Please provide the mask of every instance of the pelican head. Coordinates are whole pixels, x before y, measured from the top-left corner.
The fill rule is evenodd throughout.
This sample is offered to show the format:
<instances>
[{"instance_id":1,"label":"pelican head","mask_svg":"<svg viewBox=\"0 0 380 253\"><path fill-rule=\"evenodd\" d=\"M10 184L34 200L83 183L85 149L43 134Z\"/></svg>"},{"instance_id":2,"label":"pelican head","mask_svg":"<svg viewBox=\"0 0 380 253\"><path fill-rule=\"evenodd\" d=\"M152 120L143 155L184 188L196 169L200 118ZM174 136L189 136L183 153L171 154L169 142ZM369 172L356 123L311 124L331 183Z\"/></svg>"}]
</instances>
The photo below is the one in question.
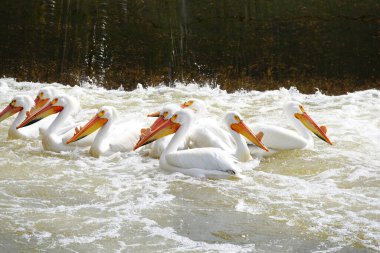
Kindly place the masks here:
<instances>
[{"instance_id":1,"label":"pelican head","mask_svg":"<svg viewBox=\"0 0 380 253\"><path fill-rule=\"evenodd\" d=\"M261 132L257 135L254 134L248 127L244 122L242 116L237 112L230 112L225 115L225 121L228 127L230 128L237 133L242 135L249 140L254 144L259 147L268 152L269 151L268 149L261 141L263 135Z\"/></svg>"},{"instance_id":2,"label":"pelican head","mask_svg":"<svg viewBox=\"0 0 380 253\"><path fill-rule=\"evenodd\" d=\"M317 125L314 121L306 112L302 104L298 102L292 101L290 101L284 105L284 111L286 112L287 116L291 118L294 117L298 120L309 130L319 138L324 141L331 145L332 145L332 143L325 133L327 133L327 129L325 126L321 126Z\"/></svg>"},{"instance_id":3,"label":"pelican head","mask_svg":"<svg viewBox=\"0 0 380 253\"><path fill-rule=\"evenodd\" d=\"M4 108L0 113L0 122L23 110L23 109L28 110L33 106L33 101L29 96L23 95L19 95L15 96L9 104L9 105Z\"/></svg>"},{"instance_id":4,"label":"pelican head","mask_svg":"<svg viewBox=\"0 0 380 253\"><path fill-rule=\"evenodd\" d=\"M206 105L204 101L194 98L192 98L181 104L182 109L183 108L188 108L194 111L195 113L200 114L207 112Z\"/></svg>"},{"instance_id":5,"label":"pelican head","mask_svg":"<svg viewBox=\"0 0 380 253\"><path fill-rule=\"evenodd\" d=\"M112 106L102 106L98 111L94 117L84 126L79 128L77 128L76 127L74 136L67 141L66 145L84 138L97 130L105 125L107 122L112 121L116 121L118 118L118 113L116 109Z\"/></svg>"},{"instance_id":6,"label":"pelican head","mask_svg":"<svg viewBox=\"0 0 380 253\"><path fill-rule=\"evenodd\" d=\"M52 99L55 97L56 97L57 92L56 88L55 88L51 86L47 87L41 88L36 97L34 101L34 106L30 111L28 114L32 114L36 112L44 106Z\"/></svg>"},{"instance_id":7,"label":"pelican head","mask_svg":"<svg viewBox=\"0 0 380 253\"><path fill-rule=\"evenodd\" d=\"M78 102L76 100L69 96L65 95L61 95L56 97L49 102L43 107L37 111L32 114L29 114L27 118L18 126L16 127L17 129L23 127L33 124L41 120L46 117L54 114L59 113L65 109L69 110L70 113L77 110L79 106Z\"/></svg>"},{"instance_id":8,"label":"pelican head","mask_svg":"<svg viewBox=\"0 0 380 253\"><path fill-rule=\"evenodd\" d=\"M172 117L175 112L181 109L181 108L179 105L175 104L167 104L159 111L155 113L147 115L149 116L147 117L155 117L151 115L157 115L158 118L155 121L150 127L150 131L151 129L152 131L159 126L164 122Z\"/></svg>"},{"instance_id":9,"label":"pelican head","mask_svg":"<svg viewBox=\"0 0 380 253\"><path fill-rule=\"evenodd\" d=\"M159 139L171 134L175 133L182 125L186 124L190 124L192 119L193 114L192 111L184 109L179 111L175 112L171 118L159 126L155 129L147 132L143 135L135 146L133 150L135 150L140 147L148 144Z\"/></svg>"}]
</instances>

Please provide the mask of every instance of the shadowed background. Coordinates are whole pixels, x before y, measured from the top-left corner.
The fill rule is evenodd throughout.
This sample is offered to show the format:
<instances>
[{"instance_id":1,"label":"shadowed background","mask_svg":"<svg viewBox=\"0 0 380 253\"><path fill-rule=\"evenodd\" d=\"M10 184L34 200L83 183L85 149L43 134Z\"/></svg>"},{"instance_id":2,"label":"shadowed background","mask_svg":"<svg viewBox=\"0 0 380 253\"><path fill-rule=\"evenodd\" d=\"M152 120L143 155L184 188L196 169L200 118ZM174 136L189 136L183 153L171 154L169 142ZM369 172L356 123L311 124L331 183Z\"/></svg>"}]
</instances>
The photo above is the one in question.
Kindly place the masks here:
<instances>
[{"instance_id":1,"label":"shadowed background","mask_svg":"<svg viewBox=\"0 0 380 253\"><path fill-rule=\"evenodd\" d=\"M254 0L154 0L145 1L117 0L112 1L100 0L2 0L0 10L0 74L22 80L76 84L80 81L90 79L106 88L115 88L122 86L126 89L135 89L137 82L145 85L170 84L176 80L182 81L210 82L230 91L241 88L263 90L281 87L297 86L302 92L313 92L318 88L329 94L339 94L349 91L380 87L380 3L376 0L349 0L333 1L301 0L297 1L281 0L276 1Z\"/></svg>"}]
</instances>

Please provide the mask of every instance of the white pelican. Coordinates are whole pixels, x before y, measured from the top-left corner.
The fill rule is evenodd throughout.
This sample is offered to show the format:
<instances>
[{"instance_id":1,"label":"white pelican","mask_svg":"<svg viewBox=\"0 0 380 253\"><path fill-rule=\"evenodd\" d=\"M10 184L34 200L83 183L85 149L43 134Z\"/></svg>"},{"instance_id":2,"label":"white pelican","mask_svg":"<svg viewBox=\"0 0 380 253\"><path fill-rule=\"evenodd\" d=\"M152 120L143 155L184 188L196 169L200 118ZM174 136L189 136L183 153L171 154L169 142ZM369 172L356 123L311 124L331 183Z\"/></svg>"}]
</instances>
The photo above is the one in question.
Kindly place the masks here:
<instances>
[{"instance_id":1,"label":"white pelican","mask_svg":"<svg viewBox=\"0 0 380 253\"><path fill-rule=\"evenodd\" d=\"M147 129L142 129L141 131L141 135L143 136L154 130L173 116L176 111L182 110L180 106L176 104L167 104L159 111L148 115L148 117L158 117L152 125ZM153 158L159 158L169 143L172 137L173 136L166 136L150 144L149 151L149 156ZM187 149L189 146L189 140L188 136L187 136L177 149L181 149L179 150Z\"/></svg>"},{"instance_id":2,"label":"white pelican","mask_svg":"<svg viewBox=\"0 0 380 253\"><path fill-rule=\"evenodd\" d=\"M284 110L289 122L294 128L296 132L283 128L271 125L257 124L253 124L250 128L255 132L263 132L264 135L262 139L262 143L269 148L275 150L285 150L296 149L313 148L314 142L311 132L324 141L332 145L332 143L326 134L328 129L324 126L319 127L308 115L301 104L297 102L289 101L284 106Z\"/></svg>"},{"instance_id":3,"label":"white pelican","mask_svg":"<svg viewBox=\"0 0 380 253\"><path fill-rule=\"evenodd\" d=\"M11 125L8 131L8 138L12 139L23 138L37 138L39 135L39 128L42 124L39 124L21 129L16 129L17 126L26 118L27 112L31 109L34 104L33 100L30 96L26 95L16 95L13 99L8 106L4 108L2 112L0 112L0 122L13 115L18 113L18 115Z\"/></svg>"},{"instance_id":4,"label":"white pelican","mask_svg":"<svg viewBox=\"0 0 380 253\"><path fill-rule=\"evenodd\" d=\"M159 162L159 168L174 172L179 172L188 175L197 177L218 178L227 178L233 175L238 175L239 169L235 163L236 160L233 156L222 150L217 148L200 148L177 151L178 147L184 140L184 139L193 122L193 113L190 111L185 109L177 112L167 121L153 131L144 136L135 147L134 150L146 144L173 133L175 134L161 156Z\"/></svg>"},{"instance_id":5,"label":"white pelican","mask_svg":"<svg viewBox=\"0 0 380 253\"><path fill-rule=\"evenodd\" d=\"M117 124L118 116L117 110L112 106L102 106L95 116L83 127L76 129L76 134L65 143L68 144L79 140L86 137L100 128L92 144L89 152L91 156L98 157L102 155L106 155L112 152L128 152L132 150L136 142L138 141L140 132L135 122L130 121L122 124Z\"/></svg>"},{"instance_id":6,"label":"white pelican","mask_svg":"<svg viewBox=\"0 0 380 253\"><path fill-rule=\"evenodd\" d=\"M76 145L67 145L65 142L73 135L74 131L73 126L64 126L67 124L67 120L74 114L78 112L80 108L79 103L76 99L70 96L66 95L60 95L52 100L39 110L34 113L29 115L16 129L31 125L39 121L48 116L53 114L58 113L58 115L47 129L46 131L42 132L42 143L45 150L53 151L56 152L73 150L77 146L85 147L91 145L93 138L87 138L82 141L76 143Z\"/></svg>"}]
</instances>

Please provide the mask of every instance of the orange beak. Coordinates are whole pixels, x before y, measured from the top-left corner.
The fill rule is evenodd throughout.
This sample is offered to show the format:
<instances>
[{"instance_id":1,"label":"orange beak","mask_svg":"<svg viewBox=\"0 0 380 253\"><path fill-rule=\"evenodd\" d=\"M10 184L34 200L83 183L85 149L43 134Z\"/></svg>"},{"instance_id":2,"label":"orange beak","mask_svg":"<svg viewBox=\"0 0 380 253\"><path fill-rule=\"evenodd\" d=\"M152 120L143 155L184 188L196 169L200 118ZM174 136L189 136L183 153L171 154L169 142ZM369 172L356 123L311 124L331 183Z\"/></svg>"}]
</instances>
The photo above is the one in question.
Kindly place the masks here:
<instances>
[{"instance_id":1,"label":"orange beak","mask_svg":"<svg viewBox=\"0 0 380 253\"><path fill-rule=\"evenodd\" d=\"M152 127L146 128L142 128L141 131L139 142L141 141L149 134L160 126L166 121L163 115L162 115L160 116L159 116L151 126Z\"/></svg>"},{"instance_id":2,"label":"orange beak","mask_svg":"<svg viewBox=\"0 0 380 253\"><path fill-rule=\"evenodd\" d=\"M332 145L332 143L326 134L327 130L325 126L319 127L305 111L304 110L302 114L298 113L297 113L294 115L297 119L301 121L302 124L317 136L317 137L331 145Z\"/></svg>"},{"instance_id":3,"label":"orange beak","mask_svg":"<svg viewBox=\"0 0 380 253\"><path fill-rule=\"evenodd\" d=\"M48 105L42 108L38 111L33 114L29 114L29 115L20 125L16 127L18 129L23 127L28 126L37 122L50 115L60 112L64 109L62 106L56 106L54 105L50 102Z\"/></svg>"},{"instance_id":4,"label":"orange beak","mask_svg":"<svg viewBox=\"0 0 380 253\"><path fill-rule=\"evenodd\" d=\"M188 100L190 101L187 101L180 105L181 108L186 108L190 106L194 103L192 100Z\"/></svg>"},{"instance_id":5,"label":"orange beak","mask_svg":"<svg viewBox=\"0 0 380 253\"><path fill-rule=\"evenodd\" d=\"M44 106L46 105L49 100L48 98L44 99L41 99L40 96L37 96L34 101L35 103L35 104L32 109L27 113L30 115L31 115L35 113L39 110Z\"/></svg>"},{"instance_id":6,"label":"orange beak","mask_svg":"<svg viewBox=\"0 0 380 253\"><path fill-rule=\"evenodd\" d=\"M160 111L158 111L147 115L147 117L159 117L160 115Z\"/></svg>"},{"instance_id":7,"label":"orange beak","mask_svg":"<svg viewBox=\"0 0 380 253\"><path fill-rule=\"evenodd\" d=\"M78 128L75 129L75 133L74 136L67 141L66 144L70 144L71 143L79 140L84 138L94 132L98 129L100 128L108 122L108 119L99 117L98 115L97 115L93 117L85 126L78 129Z\"/></svg>"},{"instance_id":8,"label":"orange beak","mask_svg":"<svg viewBox=\"0 0 380 253\"><path fill-rule=\"evenodd\" d=\"M162 115L158 117L155 121L150 127L151 131L153 131L158 127L162 125L163 123L167 121L167 119L166 121L163 115Z\"/></svg>"},{"instance_id":9,"label":"orange beak","mask_svg":"<svg viewBox=\"0 0 380 253\"><path fill-rule=\"evenodd\" d=\"M152 131L148 129L144 129L144 133L140 138L138 142L135 146L133 150L135 150L140 147L148 144L154 141L176 132L180 126L180 124L176 123L175 124L172 120L168 120L162 124Z\"/></svg>"},{"instance_id":10,"label":"orange beak","mask_svg":"<svg viewBox=\"0 0 380 253\"><path fill-rule=\"evenodd\" d=\"M253 133L242 120L238 123L231 124L231 129L238 133L242 135L249 140L254 144L259 147L268 152L269 152L268 148L261 142L260 138L259 138L254 134Z\"/></svg>"},{"instance_id":11,"label":"orange beak","mask_svg":"<svg viewBox=\"0 0 380 253\"><path fill-rule=\"evenodd\" d=\"M1 122L9 117L10 117L23 109L23 107L17 107L13 106L10 104L4 108L2 112L0 112L0 122Z\"/></svg>"}]
</instances>

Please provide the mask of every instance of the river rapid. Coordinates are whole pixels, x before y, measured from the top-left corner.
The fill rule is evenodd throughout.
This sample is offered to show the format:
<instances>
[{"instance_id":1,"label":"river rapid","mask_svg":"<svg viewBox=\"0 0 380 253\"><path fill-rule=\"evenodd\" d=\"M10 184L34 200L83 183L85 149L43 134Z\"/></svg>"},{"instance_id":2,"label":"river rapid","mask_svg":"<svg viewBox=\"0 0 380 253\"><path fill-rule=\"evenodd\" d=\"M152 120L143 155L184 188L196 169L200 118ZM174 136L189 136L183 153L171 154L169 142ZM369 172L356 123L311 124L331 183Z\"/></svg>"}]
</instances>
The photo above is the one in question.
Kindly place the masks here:
<instances>
[{"instance_id":1,"label":"river rapid","mask_svg":"<svg viewBox=\"0 0 380 253\"><path fill-rule=\"evenodd\" d=\"M73 87L56 84L50 84L80 100L82 110L77 116L77 120L89 120L101 105L113 105L118 109L123 119L139 119L148 125L152 122L144 115L159 110L163 104L171 102L183 102L189 98L199 98L207 103L210 116L221 120L224 113L230 110L239 111L248 123L260 122L289 127L281 106L290 99L302 102L307 112L318 124L327 125L328 134L334 145L330 146L315 137L315 148L308 150L295 150L278 153L270 157L253 159L250 163L241 164L242 178L238 180L206 180L189 177L178 173L170 174L158 168L158 160L144 156L143 152L117 153L107 157L95 158L89 156L87 150L57 153L44 151L39 140L7 140L7 131L15 116L0 123L0 252L32 252L39 251L76 252L322 252L375 252L380 250L380 90L360 91L339 96L328 96L317 92L311 95L300 94L295 88L261 92L255 91L238 91L228 93L218 88L205 85L176 83L174 87L161 86L144 88L138 85L134 91L108 90L86 83ZM1 111L17 94L28 94L34 97L43 84L17 81L3 77L0 81L0 107Z\"/></svg>"}]
</instances>

